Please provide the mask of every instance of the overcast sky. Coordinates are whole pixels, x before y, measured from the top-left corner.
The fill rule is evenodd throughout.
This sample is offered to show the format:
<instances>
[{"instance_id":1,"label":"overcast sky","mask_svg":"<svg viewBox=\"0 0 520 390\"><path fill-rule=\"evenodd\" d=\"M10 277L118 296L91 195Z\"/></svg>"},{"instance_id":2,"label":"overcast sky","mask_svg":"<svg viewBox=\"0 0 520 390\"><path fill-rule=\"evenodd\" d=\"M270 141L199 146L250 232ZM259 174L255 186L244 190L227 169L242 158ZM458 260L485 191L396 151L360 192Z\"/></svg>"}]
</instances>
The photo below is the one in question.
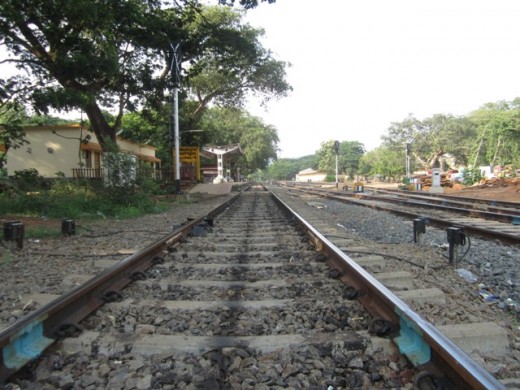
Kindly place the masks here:
<instances>
[{"instance_id":1,"label":"overcast sky","mask_svg":"<svg viewBox=\"0 0 520 390\"><path fill-rule=\"evenodd\" d=\"M247 107L250 111L278 129L281 150L280 157L298 157L314 153L324 140L361 141L368 151L380 145L380 137L392 122L401 121L411 113L421 120L437 113L464 115L488 102L511 100L520 95L520 0L357 0L277 0L275 4L264 3L249 12L246 19L251 25L265 28L264 46L272 50L276 58L293 64L287 71L288 80L295 89L289 97L270 103L266 112L253 103Z\"/></svg>"},{"instance_id":2,"label":"overcast sky","mask_svg":"<svg viewBox=\"0 0 520 390\"><path fill-rule=\"evenodd\" d=\"M256 9L248 11L246 19L251 25L265 28L264 46L272 50L275 57L293 64L287 71L287 77L294 90L289 97L270 103L266 111L253 102L246 107L253 114L263 118L265 123L276 127L280 138L280 157L299 157L315 153L322 141L360 141L369 151L378 146L382 135L392 122L401 121L411 113L421 120L437 113L465 115L486 103L513 99L520 96L520 0L277 0L275 4L262 3Z\"/></svg>"}]
</instances>

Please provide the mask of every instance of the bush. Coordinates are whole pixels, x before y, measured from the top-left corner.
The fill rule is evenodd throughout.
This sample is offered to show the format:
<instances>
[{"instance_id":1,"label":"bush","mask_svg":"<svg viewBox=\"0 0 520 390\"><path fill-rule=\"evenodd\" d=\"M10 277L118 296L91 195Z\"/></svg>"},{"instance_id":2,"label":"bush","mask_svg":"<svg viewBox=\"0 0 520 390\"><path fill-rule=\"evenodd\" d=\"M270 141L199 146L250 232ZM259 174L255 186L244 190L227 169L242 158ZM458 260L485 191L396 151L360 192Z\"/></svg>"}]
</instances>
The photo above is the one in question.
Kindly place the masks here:
<instances>
[{"instance_id":1,"label":"bush","mask_svg":"<svg viewBox=\"0 0 520 390\"><path fill-rule=\"evenodd\" d=\"M471 185L478 182L482 179L482 175L480 169L476 168L466 168L462 170L462 183L465 185Z\"/></svg>"},{"instance_id":2,"label":"bush","mask_svg":"<svg viewBox=\"0 0 520 390\"><path fill-rule=\"evenodd\" d=\"M335 179L335 175L329 175L331 174L327 175L326 176L324 180L326 182L335 182L336 178Z\"/></svg>"},{"instance_id":3,"label":"bush","mask_svg":"<svg viewBox=\"0 0 520 390\"><path fill-rule=\"evenodd\" d=\"M40 176L38 171L33 168L16 171L14 172L13 179L17 186L19 190L24 191L35 191L43 189L47 186L44 177Z\"/></svg>"},{"instance_id":4,"label":"bush","mask_svg":"<svg viewBox=\"0 0 520 390\"><path fill-rule=\"evenodd\" d=\"M108 190L102 186L96 186L60 179L54 181L50 190L41 190L36 192L16 193L8 192L0 194L0 215L10 214L14 215L56 218L95 219L106 217L125 218L162 211L146 191L139 191L135 190L118 199L113 192L110 196L105 196Z\"/></svg>"}]
</instances>

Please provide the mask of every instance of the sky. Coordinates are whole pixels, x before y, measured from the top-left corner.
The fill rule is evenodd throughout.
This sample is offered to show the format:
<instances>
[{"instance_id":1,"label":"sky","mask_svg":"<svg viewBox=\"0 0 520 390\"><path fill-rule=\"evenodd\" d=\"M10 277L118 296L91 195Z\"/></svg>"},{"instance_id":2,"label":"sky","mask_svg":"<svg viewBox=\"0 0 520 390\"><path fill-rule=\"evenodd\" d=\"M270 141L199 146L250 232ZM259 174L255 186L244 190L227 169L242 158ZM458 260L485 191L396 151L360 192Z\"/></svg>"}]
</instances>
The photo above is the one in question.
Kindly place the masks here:
<instances>
[{"instance_id":1,"label":"sky","mask_svg":"<svg viewBox=\"0 0 520 390\"><path fill-rule=\"evenodd\" d=\"M489 102L508 101L520 96L520 0L277 0L274 4L261 3L257 8L248 11L244 20L254 26L266 30L261 42L277 59L292 64L287 70L287 79L294 90L286 97L269 103L266 110L256 101L250 101L245 108L278 130L280 158L294 158L316 153L322 142L332 140L361 142L368 151L380 145L381 137L393 122L400 122L410 114L421 120L436 114L465 115Z\"/></svg>"},{"instance_id":2,"label":"sky","mask_svg":"<svg viewBox=\"0 0 520 390\"><path fill-rule=\"evenodd\" d=\"M267 110L260 108L258 102L250 101L246 109L278 130L280 158L295 158L315 153L325 140L360 141L368 151L380 146L381 138L392 122L401 122L410 114L421 120L436 114L465 115L489 102L508 101L520 96L520 1L516 0L288 0L277 0L274 4L261 3L256 9L248 11L245 21L266 31L261 43L271 51L276 59L292 63L287 70L287 79L294 89L288 97L269 103Z\"/></svg>"}]
</instances>

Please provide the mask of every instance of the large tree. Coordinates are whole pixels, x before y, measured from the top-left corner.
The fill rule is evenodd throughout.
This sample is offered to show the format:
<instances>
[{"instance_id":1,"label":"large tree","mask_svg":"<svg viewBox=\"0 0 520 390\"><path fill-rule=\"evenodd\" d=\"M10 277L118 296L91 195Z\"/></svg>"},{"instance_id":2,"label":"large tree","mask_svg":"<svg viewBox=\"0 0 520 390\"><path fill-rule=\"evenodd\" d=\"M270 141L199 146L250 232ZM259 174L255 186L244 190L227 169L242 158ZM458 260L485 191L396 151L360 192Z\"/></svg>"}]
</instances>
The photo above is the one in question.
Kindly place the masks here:
<instances>
[{"instance_id":1,"label":"large tree","mask_svg":"<svg viewBox=\"0 0 520 390\"><path fill-rule=\"evenodd\" d=\"M475 127L467 118L441 114L437 114L421 121L410 115L401 122L393 122L387 130L386 134L382 137L384 146L402 155L402 159L405 160L406 150L406 144L410 144L410 151L413 158L412 168L416 166L428 170L434 167L447 168L447 161L451 160L454 165L466 165L467 157L471 147L471 143L475 135Z\"/></svg>"},{"instance_id":2,"label":"large tree","mask_svg":"<svg viewBox=\"0 0 520 390\"><path fill-rule=\"evenodd\" d=\"M12 103L8 102L2 103L0 101L0 146L2 146L2 150L0 150L0 168L4 167L9 149L16 149L28 143L28 142L25 138L25 133L21 124L26 120L27 116L23 108Z\"/></svg>"},{"instance_id":3,"label":"large tree","mask_svg":"<svg viewBox=\"0 0 520 390\"><path fill-rule=\"evenodd\" d=\"M308 168L316 169L317 165L316 156L314 155L310 155L297 158L281 158L274 161L270 164L267 170L268 177L271 179L280 180L294 180L296 176L299 172Z\"/></svg>"},{"instance_id":4,"label":"large tree","mask_svg":"<svg viewBox=\"0 0 520 390\"><path fill-rule=\"evenodd\" d=\"M12 55L9 59L33 77L33 86L27 96L37 111L46 112L50 107L58 110L81 109L87 114L92 128L104 150L109 149L121 124L122 116L126 110L133 110L146 102L164 102L164 89L171 89L169 68L172 61L171 42L182 42L183 59L188 63L186 80L194 80L209 67L220 66L224 72L237 72L241 67L251 63L256 54L262 72L271 64L270 55L258 45L256 29L242 30L236 19L215 18L195 1L186 0L169 4L156 0L127 0L123 1L79 0L72 2L65 0L32 1L28 0L5 0L0 3L0 44L6 47ZM103 114L102 107L117 111L111 123ZM224 14L237 14L230 9L225 8ZM250 83L248 88L255 89L259 85ZM18 90L29 90L18 86ZM242 35L249 34L249 40ZM212 98L219 96L213 92Z\"/></svg>"},{"instance_id":5,"label":"large tree","mask_svg":"<svg viewBox=\"0 0 520 390\"><path fill-rule=\"evenodd\" d=\"M0 3L0 34L3 44L14 56L12 60L18 67L34 77L34 88L28 96L37 111L46 112L50 106L58 110L80 108L85 111L101 145L106 148L115 135L124 108L136 102L131 100L139 90L149 89L149 82L160 58L160 47L150 47L150 36L164 37L165 33L155 28L164 25L164 13L159 7L159 2L134 0L124 1L103 1L81 0L73 2L62 0L31 1L27 0L5 0ZM115 123L110 124L102 114L102 106L118 106L120 110Z\"/></svg>"},{"instance_id":6,"label":"large tree","mask_svg":"<svg viewBox=\"0 0 520 390\"><path fill-rule=\"evenodd\" d=\"M188 118L187 126L193 129L204 112L211 103L224 107L242 108L248 94L252 94L261 97L263 102L273 98L283 97L292 89L285 79L285 68L289 65L284 62L274 59L271 53L261 45L260 38L264 33L262 29L257 29L243 23L243 12L231 10L226 7L205 7L193 20L187 27L189 31L198 31L207 29L207 25L220 27L220 31L216 32L208 31L208 42L197 61L189 66L186 75L186 90L190 99L196 103Z\"/></svg>"},{"instance_id":7,"label":"large tree","mask_svg":"<svg viewBox=\"0 0 520 390\"><path fill-rule=\"evenodd\" d=\"M474 123L477 129L477 135L474 140L472 152L470 158L470 164L474 166L483 165L508 164L520 165L520 99L516 99L511 102L502 101L495 103L488 103L483 106L469 115L469 119Z\"/></svg>"},{"instance_id":8,"label":"large tree","mask_svg":"<svg viewBox=\"0 0 520 390\"><path fill-rule=\"evenodd\" d=\"M206 112L201 123L202 127L205 131L192 135L198 138L194 141L199 144L206 143L217 145L234 144L239 143L243 151L243 155L233 160L233 164L240 169L241 173L245 175L254 172L259 169L265 169L271 161L276 159L277 155L279 138L275 127L265 124L260 118L252 116L243 110L232 108L211 108Z\"/></svg>"},{"instance_id":9,"label":"large tree","mask_svg":"<svg viewBox=\"0 0 520 390\"><path fill-rule=\"evenodd\" d=\"M404 175L406 171L406 165L404 153L388 146L381 146L368 152L361 158L360 163L359 174L366 176L377 176L384 180L390 180L394 181Z\"/></svg>"},{"instance_id":10,"label":"large tree","mask_svg":"<svg viewBox=\"0 0 520 390\"><path fill-rule=\"evenodd\" d=\"M239 0L238 3L247 9L253 8L257 6L258 6L259 2L258 0ZM231 6L235 4L235 0L219 0L219 4L231 5ZM276 3L276 0L260 0L260 2Z\"/></svg>"},{"instance_id":11,"label":"large tree","mask_svg":"<svg viewBox=\"0 0 520 390\"><path fill-rule=\"evenodd\" d=\"M338 155L338 173L346 174L352 178L358 169L360 160L365 152L364 145L357 141L344 141L339 142ZM321 143L320 149L316 153L319 169L326 172L330 175L335 174L336 160L336 156L335 141L331 140Z\"/></svg>"}]
</instances>

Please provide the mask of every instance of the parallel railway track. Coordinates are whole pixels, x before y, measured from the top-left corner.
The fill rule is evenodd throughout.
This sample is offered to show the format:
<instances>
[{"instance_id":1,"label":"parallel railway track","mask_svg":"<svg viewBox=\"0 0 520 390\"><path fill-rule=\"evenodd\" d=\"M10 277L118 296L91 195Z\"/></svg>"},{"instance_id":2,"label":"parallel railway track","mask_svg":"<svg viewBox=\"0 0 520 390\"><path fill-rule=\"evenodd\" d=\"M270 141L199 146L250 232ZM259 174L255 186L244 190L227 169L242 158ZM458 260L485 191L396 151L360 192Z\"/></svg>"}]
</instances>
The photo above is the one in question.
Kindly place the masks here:
<instances>
[{"instance_id":1,"label":"parallel railway track","mask_svg":"<svg viewBox=\"0 0 520 390\"><path fill-rule=\"evenodd\" d=\"M506 243L516 244L520 243L520 204L509 202L501 202L477 200L470 199L458 200L453 197L432 196L425 194L419 195L415 193L400 191L391 191L376 189L369 190L365 193L346 193L338 191L334 191L307 186L301 186L288 184L288 188L295 191L300 191L343 202L356 204L407 217L411 220L418 218L424 218L432 225L442 227L460 227L469 233L500 240Z\"/></svg>"},{"instance_id":2,"label":"parallel railway track","mask_svg":"<svg viewBox=\"0 0 520 390\"><path fill-rule=\"evenodd\" d=\"M344 388L366 385L372 380L374 386L399 386L398 381L372 376L362 370L369 362L359 365L363 350L374 341L367 331L392 338L415 366L413 371L424 374L424 381L433 380L453 388L502 388L501 384L407 305L296 212L280 197L258 189L243 194L211 213L175 229L173 233L109 268L65 296L52 300L0 333L2 352L0 376L5 381L55 340L82 330L78 338L66 338L58 343L60 353L78 353L87 347L89 356L122 357L130 353L163 357L162 364L170 363L174 376L154 372L147 377L147 385L158 388L166 384L185 384L189 376L172 363L194 358L213 374L197 376L198 385L231 388L244 384L243 372L266 369L264 386L302 385L317 386L323 385ZM296 361L313 354L314 376L296 379ZM277 361L273 354L281 348L300 358ZM323 367L319 359L335 365L333 370ZM279 326L271 327L272 318L279 319ZM272 364L282 367L267 374ZM333 276L324 261L338 274ZM247 358L254 366L242 364ZM293 318L288 324L280 319ZM278 207L284 209L285 216L278 211ZM196 317L186 312L199 312ZM86 316L98 308L94 315Z\"/></svg>"},{"instance_id":3,"label":"parallel railway track","mask_svg":"<svg viewBox=\"0 0 520 390\"><path fill-rule=\"evenodd\" d=\"M367 189L379 194L386 194L390 196L410 198L411 199L416 199L430 203L435 204L459 206L463 208L487 211L498 214L508 214L514 216L520 215L520 207L519 202L513 202L472 198L468 197L452 196L447 193L442 194L425 192L412 192L393 189L382 189L374 186L374 187L367 186Z\"/></svg>"}]
</instances>

